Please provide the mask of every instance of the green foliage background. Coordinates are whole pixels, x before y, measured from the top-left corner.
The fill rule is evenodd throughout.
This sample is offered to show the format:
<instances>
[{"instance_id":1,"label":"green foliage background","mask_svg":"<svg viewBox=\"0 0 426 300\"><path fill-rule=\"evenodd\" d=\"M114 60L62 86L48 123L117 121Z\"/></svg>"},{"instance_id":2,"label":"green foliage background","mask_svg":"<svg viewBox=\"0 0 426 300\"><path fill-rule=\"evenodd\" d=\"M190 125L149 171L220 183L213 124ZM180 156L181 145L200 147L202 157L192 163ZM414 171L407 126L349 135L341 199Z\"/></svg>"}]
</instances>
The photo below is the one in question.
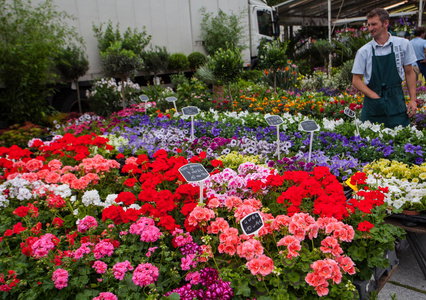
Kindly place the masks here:
<instances>
[{"instance_id":1,"label":"green foliage background","mask_svg":"<svg viewBox=\"0 0 426 300\"><path fill-rule=\"evenodd\" d=\"M58 76L54 69L56 57L61 53L63 48L70 42L76 41L81 42L76 33L75 29L67 25L66 19L71 19L65 12L57 11L52 0L46 0L37 5L33 5L29 0L0 0L0 81L3 87L0 94L1 118L5 120L20 123L27 121L42 124L49 111L47 103L47 96L51 95L52 89L48 86L57 80Z\"/></svg>"}]
</instances>

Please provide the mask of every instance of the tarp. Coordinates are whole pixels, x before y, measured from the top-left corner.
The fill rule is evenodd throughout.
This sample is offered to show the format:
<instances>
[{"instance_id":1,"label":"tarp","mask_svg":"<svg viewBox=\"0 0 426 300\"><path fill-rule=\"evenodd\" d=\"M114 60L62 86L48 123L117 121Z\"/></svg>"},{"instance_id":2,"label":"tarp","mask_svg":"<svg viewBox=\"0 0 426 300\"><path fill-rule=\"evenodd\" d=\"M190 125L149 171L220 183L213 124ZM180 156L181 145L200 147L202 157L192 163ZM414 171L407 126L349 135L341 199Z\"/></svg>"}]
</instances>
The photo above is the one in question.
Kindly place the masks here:
<instances>
[{"instance_id":1,"label":"tarp","mask_svg":"<svg viewBox=\"0 0 426 300\"><path fill-rule=\"evenodd\" d=\"M330 14L332 23L341 24L346 22L342 20L346 18L348 23L354 20L362 22L368 12L375 8L381 7L387 9L391 16L419 14L419 3L425 4L426 1L412 0L331 0L331 5ZM288 0L275 6L280 17L279 24L284 25L322 26L328 26L329 13L328 4L328 0ZM422 13L425 11L422 9ZM425 20L424 16L422 19Z\"/></svg>"}]
</instances>

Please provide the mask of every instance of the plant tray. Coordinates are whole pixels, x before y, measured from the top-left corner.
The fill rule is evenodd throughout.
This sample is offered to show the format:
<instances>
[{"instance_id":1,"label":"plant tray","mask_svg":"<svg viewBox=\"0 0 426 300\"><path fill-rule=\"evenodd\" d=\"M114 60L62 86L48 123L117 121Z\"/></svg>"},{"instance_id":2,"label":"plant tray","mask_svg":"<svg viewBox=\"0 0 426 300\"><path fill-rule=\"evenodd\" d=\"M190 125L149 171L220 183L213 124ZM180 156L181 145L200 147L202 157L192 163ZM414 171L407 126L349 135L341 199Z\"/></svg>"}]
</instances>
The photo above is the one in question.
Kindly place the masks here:
<instances>
[{"instance_id":1,"label":"plant tray","mask_svg":"<svg viewBox=\"0 0 426 300\"><path fill-rule=\"evenodd\" d=\"M399 221L405 226L410 227L422 226L426 226L426 214L422 213L423 214L415 215L396 214L392 214L389 218L397 219Z\"/></svg>"}]
</instances>

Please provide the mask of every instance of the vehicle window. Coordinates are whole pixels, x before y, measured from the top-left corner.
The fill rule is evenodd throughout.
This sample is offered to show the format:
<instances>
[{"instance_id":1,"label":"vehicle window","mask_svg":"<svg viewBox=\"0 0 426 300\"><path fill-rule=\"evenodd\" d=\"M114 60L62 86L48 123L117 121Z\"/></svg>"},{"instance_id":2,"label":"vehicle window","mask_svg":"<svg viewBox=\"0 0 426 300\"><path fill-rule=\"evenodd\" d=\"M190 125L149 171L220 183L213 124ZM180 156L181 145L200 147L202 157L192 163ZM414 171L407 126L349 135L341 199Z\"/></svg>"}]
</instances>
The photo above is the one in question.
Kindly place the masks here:
<instances>
[{"instance_id":1,"label":"vehicle window","mask_svg":"<svg viewBox=\"0 0 426 300\"><path fill-rule=\"evenodd\" d=\"M271 13L270 11L260 10L258 12L257 10L258 23L259 33L263 35L272 36L273 34L272 20Z\"/></svg>"}]
</instances>

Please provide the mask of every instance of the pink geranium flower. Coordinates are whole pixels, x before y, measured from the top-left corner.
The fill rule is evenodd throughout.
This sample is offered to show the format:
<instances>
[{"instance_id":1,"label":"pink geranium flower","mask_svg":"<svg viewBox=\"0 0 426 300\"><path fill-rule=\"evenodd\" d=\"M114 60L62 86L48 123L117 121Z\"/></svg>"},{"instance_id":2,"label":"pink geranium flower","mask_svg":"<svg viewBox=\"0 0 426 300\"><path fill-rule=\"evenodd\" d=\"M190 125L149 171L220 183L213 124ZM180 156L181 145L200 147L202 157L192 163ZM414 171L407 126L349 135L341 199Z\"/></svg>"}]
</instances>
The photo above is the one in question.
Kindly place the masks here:
<instances>
[{"instance_id":1,"label":"pink geranium flower","mask_svg":"<svg viewBox=\"0 0 426 300\"><path fill-rule=\"evenodd\" d=\"M57 289L61 289L65 287L67 287L67 283L69 275L67 271L63 269L58 269L54 271L52 277L52 281L54 281L55 286Z\"/></svg>"}]
</instances>

